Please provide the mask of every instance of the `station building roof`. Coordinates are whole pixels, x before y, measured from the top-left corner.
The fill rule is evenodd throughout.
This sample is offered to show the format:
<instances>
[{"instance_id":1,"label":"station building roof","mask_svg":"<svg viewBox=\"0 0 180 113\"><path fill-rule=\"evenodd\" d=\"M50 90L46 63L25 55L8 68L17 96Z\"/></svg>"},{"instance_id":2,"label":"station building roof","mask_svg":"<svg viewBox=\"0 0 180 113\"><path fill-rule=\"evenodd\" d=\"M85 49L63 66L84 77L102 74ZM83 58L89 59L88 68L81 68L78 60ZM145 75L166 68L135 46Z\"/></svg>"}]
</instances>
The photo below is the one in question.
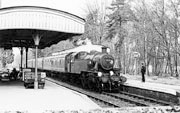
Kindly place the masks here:
<instances>
[{"instance_id":1,"label":"station building roof","mask_svg":"<svg viewBox=\"0 0 180 113\"><path fill-rule=\"evenodd\" d=\"M65 40L72 37L73 36L80 35L84 33L84 26L85 20L82 18L72 14L62 11L49 8L32 6L19 6L15 7L11 7L5 8L0 9L0 47L6 47L4 48L15 47L27 47L33 48L34 46L34 42L33 37L38 34L41 38L39 45L40 50L41 49L51 46L53 44L55 44L62 40Z\"/></svg>"}]
</instances>

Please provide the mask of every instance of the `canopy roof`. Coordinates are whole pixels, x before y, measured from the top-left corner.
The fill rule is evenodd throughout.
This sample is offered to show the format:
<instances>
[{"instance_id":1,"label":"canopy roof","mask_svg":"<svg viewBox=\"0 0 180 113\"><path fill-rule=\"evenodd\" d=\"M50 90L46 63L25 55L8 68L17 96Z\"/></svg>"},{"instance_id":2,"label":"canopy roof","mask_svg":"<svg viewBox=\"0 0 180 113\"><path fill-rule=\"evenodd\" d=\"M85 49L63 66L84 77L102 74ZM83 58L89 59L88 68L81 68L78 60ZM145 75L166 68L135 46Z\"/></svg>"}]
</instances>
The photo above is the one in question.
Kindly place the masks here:
<instances>
[{"instance_id":1,"label":"canopy roof","mask_svg":"<svg viewBox=\"0 0 180 113\"><path fill-rule=\"evenodd\" d=\"M34 47L34 42L33 37L38 34L41 38L39 46L40 49L51 46L53 44L55 44L62 40L65 40L71 37L76 35L80 35L84 33L84 25L85 21L84 19L72 14L62 11L43 7L25 6L20 6L16 7L12 7L4 8L0 9L0 47L10 48L11 47Z\"/></svg>"}]
</instances>

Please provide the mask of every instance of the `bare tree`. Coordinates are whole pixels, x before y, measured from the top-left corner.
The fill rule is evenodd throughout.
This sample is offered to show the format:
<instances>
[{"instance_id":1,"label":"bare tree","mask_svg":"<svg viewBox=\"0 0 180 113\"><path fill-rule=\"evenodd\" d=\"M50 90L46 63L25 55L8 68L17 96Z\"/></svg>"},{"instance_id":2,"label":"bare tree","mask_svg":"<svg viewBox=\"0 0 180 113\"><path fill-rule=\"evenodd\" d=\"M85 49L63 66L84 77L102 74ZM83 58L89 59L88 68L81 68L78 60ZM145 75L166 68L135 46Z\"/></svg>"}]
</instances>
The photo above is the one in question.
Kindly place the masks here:
<instances>
[{"instance_id":1,"label":"bare tree","mask_svg":"<svg viewBox=\"0 0 180 113\"><path fill-rule=\"evenodd\" d=\"M174 52L174 56L175 68L175 72L177 78L179 76L177 67L178 65L178 43L179 31L180 33L179 29L180 29L178 18L180 17L179 13L180 14L179 8L180 4L180 1L178 0L170 0L169 9L171 13L170 24L171 29L169 29L170 34L171 32L171 37L174 38L174 47L173 45L174 49L173 47Z\"/></svg>"},{"instance_id":2,"label":"bare tree","mask_svg":"<svg viewBox=\"0 0 180 113\"><path fill-rule=\"evenodd\" d=\"M8 50L1 49L1 55L0 59L3 67L6 67L7 64L11 64L14 60L14 56L13 51L12 49L8 49Z\"/></svg>"},{"instance_id":3,"label":"bare tree","mask_svg":"<svg viewBox=\"0 0 180 113\"><path fill-rule=\"evenodd\" d=\"M105 24L105 12L104 12L105 8L105 6L101 5L100 7L96 2L92 5L87 5L87 11L85 27L85 32L83 38L88 38L95 44L102 44L103 38L104 40ZM103 9L104 9L103 11L102 9Z\"/></svg>"}]
</instances>

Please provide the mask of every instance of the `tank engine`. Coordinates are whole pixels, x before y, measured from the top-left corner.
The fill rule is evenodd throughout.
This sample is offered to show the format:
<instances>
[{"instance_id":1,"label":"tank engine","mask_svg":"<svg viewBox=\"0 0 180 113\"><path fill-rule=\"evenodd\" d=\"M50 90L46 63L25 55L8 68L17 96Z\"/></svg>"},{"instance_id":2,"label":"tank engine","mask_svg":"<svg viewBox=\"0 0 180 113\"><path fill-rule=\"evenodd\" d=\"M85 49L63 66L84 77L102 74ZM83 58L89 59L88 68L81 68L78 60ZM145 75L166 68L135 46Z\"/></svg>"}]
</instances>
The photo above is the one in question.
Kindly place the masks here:
<instances>
[{"instance_id":1,"label":"tank engine","mask_svg":"<svg viewBox=\"0 0 180 113\"><path fill-rule=\"evenodd\" d=\"M81 73L81 83L84 88L87 88L99 91L100 92L105 90L107 91L118 90L121 83L122 85L126 80L126 78L122 76L120 76L118 71L120 70L116 70L112 67L114 67L114 61L115 63L113 56L107 53L106 49L107 49L106 47L102 47L102 52L92 51L88 54L83 57L85 58L82 58L82 63L84 60L84 64L87 60L87 70L83 70Z\"/></svg>"},{"instance_id":2,"label":"tank engine","mask_svg":"<svg viewBox=\"0 0 180 113\"><path fill-rule=\"evenodd\" d=\"M108 54L107 52L107 48L105 47L94 45L90 45L92 46L82 46L78 48L73 49L61 52L58 54L51 56L42 58L38 58L38 69L45 70L46 70L48 76L48 72L52 73L52 71L57 73L57 72L62 74L56 74L55 76L65 81L70 81L71 83L75 83L79 84L84 88L95 90L100 92L103 91L107 91L118 90L120 85L126 82L126 78L122 76L120 76L119 71L119 69L113 69L115 60L112 55ZM35 67L34 63L34 59L32 59L28 61L28 67L33 68ZM99 49L94 49L98 47L102 48L101 51L96 51ZM86 50L86 49L90 49L91 50Z\"/></svg>"}]
</instances>

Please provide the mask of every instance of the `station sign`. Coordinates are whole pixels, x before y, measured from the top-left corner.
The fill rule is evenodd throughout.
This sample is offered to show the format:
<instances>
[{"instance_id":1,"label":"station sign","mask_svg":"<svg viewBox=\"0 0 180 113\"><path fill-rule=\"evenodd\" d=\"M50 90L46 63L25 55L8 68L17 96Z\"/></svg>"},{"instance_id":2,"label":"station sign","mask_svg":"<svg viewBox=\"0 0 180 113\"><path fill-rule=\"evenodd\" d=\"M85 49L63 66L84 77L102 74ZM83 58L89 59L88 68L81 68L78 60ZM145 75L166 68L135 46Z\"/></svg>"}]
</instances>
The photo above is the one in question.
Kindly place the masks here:
<instances>
[{"instance_id":1,"label":"station sign","mask_svg":"<svg viewBox=\"0 0 180 113\"><path fill-rule=\"evenodd\" d=\"M140 57L140 53L138 52L133 52L133 57L136 58Z\"/></svg>"}]
</instances>

